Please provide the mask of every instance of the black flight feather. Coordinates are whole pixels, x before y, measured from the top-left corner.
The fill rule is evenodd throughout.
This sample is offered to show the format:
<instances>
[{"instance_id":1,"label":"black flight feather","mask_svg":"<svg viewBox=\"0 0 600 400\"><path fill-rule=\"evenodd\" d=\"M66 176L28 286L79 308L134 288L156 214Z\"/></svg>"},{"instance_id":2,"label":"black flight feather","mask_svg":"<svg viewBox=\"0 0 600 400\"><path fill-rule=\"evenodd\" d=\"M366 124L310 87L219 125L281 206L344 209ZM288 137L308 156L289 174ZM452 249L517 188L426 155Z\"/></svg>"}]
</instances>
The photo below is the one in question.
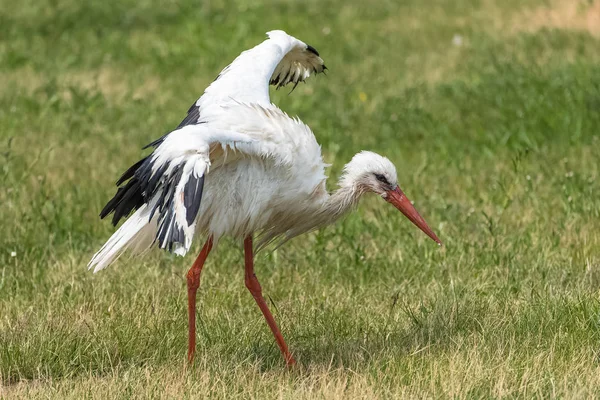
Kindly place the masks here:
<instances>
[{"instance_id":1,"label":"black flight feather","mask_svg":"<svg viewBox=\"0 0 600 400\"><path fill-rule=\"evenodd\" d=\"M317 56L319 56L319 54L317 50L313 47L309 45L307 45L307 49L306 50L312 53Z\"/></svg>"},{"instance_id":2,"label":"black flight feather","mask_svg":"<svg viewBox=\"0 0 600 400\"><path fill-rule=\"evenodd\" d=\"M149 157L150 156L147 156L137 162L125 171L116 183L117 186L119 186L124 182L128 180L133 177L134 174Z\"/></svg>"},{"instance_id":3,"label":"black flight feather","mask_svg":"<svg viewBox=\"0 0 600 400\"><path fill-rule=\"evenodd\" d=\"M200 207L203 189L204 181L204 175L197 179L192 172L184 188L184 205L186 209L186 219L188 226L193 223Z\"/></svg>"},{"instance_id":4,"label":"black flight feather","mask_svg":"<svg viewBox=\"0 0 600 400\"><path fill-rule=\"evenodd\" d=\"M155 148L159 146L165 139L169 134L171 132L169 132L145 146L142 148L143 150L148 148L153 147Z\"/></svg>"},{"instance_id":5,"label":"black flight feather","mask_svg":"<svg viewBox=\"0 0 600 400\"><path fill-rule=\"evenodd\" d=\"M190 125L198 124L198 121L200 117L200 108L194 103L189 109L187 114L183 121L178 125L177 129L179 129L185 126Z\"/></svg>"}]
</instances>

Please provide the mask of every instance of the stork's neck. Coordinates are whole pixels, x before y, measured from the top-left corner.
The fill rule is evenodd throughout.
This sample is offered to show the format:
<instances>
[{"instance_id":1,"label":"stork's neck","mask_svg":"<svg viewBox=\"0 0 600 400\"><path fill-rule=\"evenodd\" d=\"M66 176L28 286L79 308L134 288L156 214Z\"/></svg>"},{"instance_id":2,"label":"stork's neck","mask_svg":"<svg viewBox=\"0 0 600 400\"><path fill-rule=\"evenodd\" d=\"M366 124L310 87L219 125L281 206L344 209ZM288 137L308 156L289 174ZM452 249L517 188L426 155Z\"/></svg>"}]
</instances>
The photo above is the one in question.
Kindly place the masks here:
<instances>
[{"instance_id":1,"label":"stork's neck","mask_svg":"<svg viewBox=\"0 0 600 400\"><path fill-rule=\"evenodd\" d=\"M277 235L284 234L282 242L286 241L303 233L329 225L333 223L350 211L357 205L361 195L364 193L360 185L353 184L344 174L339 182L339 188L335 191L327 196L324 201L320 202L318 206L310 212L303 214L301 220L295 220L299 224L289 226L283 231L279 233L277 232L272 236L267 238L264 243L267 243Z\"/></svg>"},{"instance_id":2,"label":"stork's neck","mask_svg":"<svg viewBox=\"0 0 600 400\"><path fill-rule=\"evenodd\" d=\"M357 185L348 185L346 182L340 181L340 187L330 195L324 205L324 212L328 217L330 223L335 221L356 207L363 192Z\"/></svg>"}]
</instances>

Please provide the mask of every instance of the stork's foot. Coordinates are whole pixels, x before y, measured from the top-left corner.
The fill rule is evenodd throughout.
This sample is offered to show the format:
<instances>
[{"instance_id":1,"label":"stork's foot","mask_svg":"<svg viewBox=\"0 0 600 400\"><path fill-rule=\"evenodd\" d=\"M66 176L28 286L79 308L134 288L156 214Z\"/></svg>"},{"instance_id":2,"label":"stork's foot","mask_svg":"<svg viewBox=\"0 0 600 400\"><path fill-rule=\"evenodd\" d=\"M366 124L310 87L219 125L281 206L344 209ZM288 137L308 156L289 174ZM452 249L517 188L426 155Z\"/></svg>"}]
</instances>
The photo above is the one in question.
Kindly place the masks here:
<instances>
[{"instance_id":1,"label":"stork's foot","mask_svg":"<svg viewBox=\"0 0 600 400\"><path fill-rule=\"evenodd\" d=\"M286 367L289 369L293 369L297 364L296 360L290 355L289 354L289 358L286 358Z\"/></svg>"}]
</instances>

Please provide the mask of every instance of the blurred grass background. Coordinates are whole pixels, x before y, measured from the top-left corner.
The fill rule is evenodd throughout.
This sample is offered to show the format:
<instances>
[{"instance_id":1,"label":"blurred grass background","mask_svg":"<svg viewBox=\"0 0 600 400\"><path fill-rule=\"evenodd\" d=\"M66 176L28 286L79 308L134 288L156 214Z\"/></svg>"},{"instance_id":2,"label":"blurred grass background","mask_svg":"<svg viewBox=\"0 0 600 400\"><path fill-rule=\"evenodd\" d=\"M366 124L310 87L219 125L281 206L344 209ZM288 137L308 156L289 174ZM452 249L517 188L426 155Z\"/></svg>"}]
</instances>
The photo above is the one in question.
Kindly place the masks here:
<instances>
[{"instance_id":1,"label":"blurred grass background","mask_svg":"<svg viewBox=\"0 0 600 400\"><path fill-rule=\"evenodd\" d=\"M596 0L490 0L312 1L122 1L24 0L17 3L0 0L0 396L73 398L190 397L291 398L490 397L597 398L600 385L600 167L600 3ZM271 29L282 29L317 48L331 71L294 90L272 91L272 101L313 128L331 168L331 189L344 163L363 148L383 153L397 164L400 183L447 246L439 249L393 209L374 197L363 201L358 211L333 227L297 239L273 253L259 254L256 270L282 331L301 367L287 372L275 343L243 281L241 252L237 243L225 242L210 256L199 291L198 354L195 368L186 368L186 307L185 274L194 256L182 259L156 251L144 259L125 259L98 276L87 272L84 265L113 231L108 221L99 221L97 213L114 192L114 180L144 153L141 147L175 127L207 85L238 53L260 42Z\"/></svg>"}]
</instances>

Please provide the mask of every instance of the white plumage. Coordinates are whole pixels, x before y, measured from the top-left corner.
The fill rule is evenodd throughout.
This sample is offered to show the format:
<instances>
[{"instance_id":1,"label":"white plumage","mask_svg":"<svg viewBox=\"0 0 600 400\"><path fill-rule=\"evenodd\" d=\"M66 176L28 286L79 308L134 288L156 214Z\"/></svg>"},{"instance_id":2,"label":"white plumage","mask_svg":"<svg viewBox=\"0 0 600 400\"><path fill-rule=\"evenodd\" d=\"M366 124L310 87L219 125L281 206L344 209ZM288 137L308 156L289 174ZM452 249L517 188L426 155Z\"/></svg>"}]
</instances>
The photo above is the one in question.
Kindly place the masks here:
<instances>
[{"instance_id":1,"label":"white plumage","mask_svg":"<svg viewBox=\"0 0 600 400\"><path fill-rule=\"evenodd\" d=\"M375 192L394 205L438 243L437 238L398 187L395 167L388 159L371 152L360 152L345 166L338 190L331 194L326 191L325 164L321 155L320 147L310 129L297 118L291 118L269 101L269 83L278 87L303 81L311 75L326 70L323 61L315 49L282 31L271 31L264 42L244 52L225 68L192 107L178 128L149 145L154 148L153 152L126 171L117 183L120 187L116 195L101 212L102 217L114 212L113 223L134 212L94 256L88 265L96 272L110 265L126 250L141 252L154 244L183 256L189 250L195 235L200 234L208 238L203 252L188 274L189 301L190 310L195 306L195 294L202 265L213 244L225 235L244 240L246 253L246 283L265 314L288 363L293 361L260 295L260 287L252 271L252 235L259 236L259 248L273 241L281 242L334 221L356 205L361 195L368 192ZM193 315L190 311L190 353L193 358L192 334Z\"/></svg>"},{"instance_id":2,"label":"white plumage","mask_svg":"<svg viewBox=\"0 0 600 400\"><path fill-rule=\"evenodd\" d=\"M267 179L265 166L269 164L291 170L296 165L299 173L313 172L313 176L302 176L309 186L324 179L320 149L309 128L299 121L290 118L270 102L268 90L270 83L280 86L303 81L313 73L320 73L326 68L316 50L282 31L270 31L267 40L252 49L245 51L226 67L190 109L187 116L178 129L149 145L155 147L154 152L119 181L129 180L130 188L124 187L102 212L101 217L115 211L114 223L134 210L138 209L93 257L88 266L96 272L110 265L126 250L142 251L157 241L160 248L167 248L177 254L184 256L189 249L196 229L213 235L215 242L223 235L242 237L268 225L269 218L265 216L265 204L270 209L278 203L276 191L282 192L274 175ZM201 207L188 222L184 193L190 178L202 181L199 195L189 194L190 202ZM210 169L212 163L217 167L205 182L204 177ZM171 192L167 186L171 179L177 180Z\"/></svg>"}]
</instances>

